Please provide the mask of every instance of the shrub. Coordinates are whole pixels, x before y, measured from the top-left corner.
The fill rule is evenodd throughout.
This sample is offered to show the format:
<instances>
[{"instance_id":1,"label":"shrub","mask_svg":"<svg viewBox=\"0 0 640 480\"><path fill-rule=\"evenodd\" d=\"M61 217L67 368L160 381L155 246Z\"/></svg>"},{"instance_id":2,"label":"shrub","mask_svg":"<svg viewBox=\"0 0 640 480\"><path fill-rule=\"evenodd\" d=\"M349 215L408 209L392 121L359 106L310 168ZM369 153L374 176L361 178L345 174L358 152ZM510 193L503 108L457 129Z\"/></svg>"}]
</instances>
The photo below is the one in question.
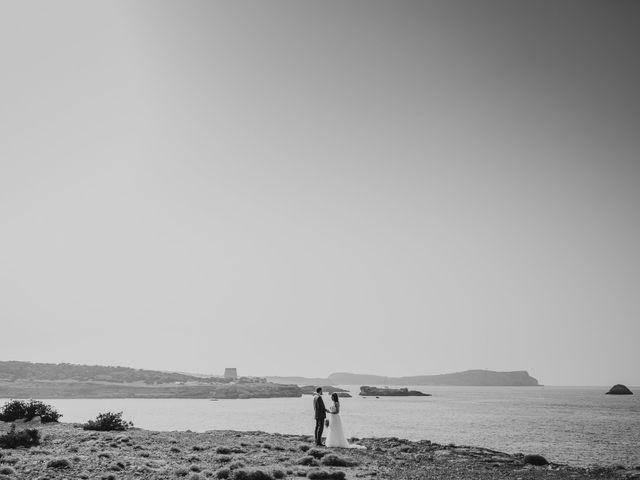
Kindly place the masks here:
<instances>
[{"instance_id":1,"label":"shrub","mask_svg":"<svg viewBox=\"0 0 640 480\"><path fill-rule=\"evenodd\" d=\"M344 472L340 471L329 472L322 470L312 470L307 473L307 477L311 480L345 480L346 476Z\"/></svg>"},{"instance_id":2,"label":"shrub","mask_svg":"<svg viewBox=\"0 0 640 480\"><path fill-rule=\"evenodd\" d=\"M15 475L16 473L15 469L11 468L13 467L6 466L2 466L4 467L0 467L0 474L7 475Z\"/></svg>"},{"instance_id":3,"label":"shrub","mask_svg":"<svg viewBox=\"0 0 640 480\"><path fill-rule=\"evenodd\" d=\"M34 429L28 429L16 433L15 429L15 425L11 425L9 432L7 434L0 436L0 448L9 449L14 449L18 447L24 447L29 448L38 445L40 442L40 434L38 430Z\"/></svg>"},{"instance_id":4,"label":"shrub","mask_svg":"<svg viewBox=\"0 0 640 480\"><path fill-rule=\"evenodd\" d=\"M344 458L334 454L330 454L323 457L320 464L327 466L346 467L351 467L357 465L357 463L349 459Z\"/></svg>"},{"instance_id":5,"label":"shrub","mask_svg":"<svg viewBox=\"0 0 640 480\"><path fill-rule=\"evenodd\" d=\"M69 468L71 467L71 463L68 459L62 458L58 458L60 459L54 459L50 460L47 464L47 468L64 469Z\"/></svg>"},{"instance_id":6,"label":"shrub","mask_svg":"<svg viewBox=\"0 0 640 480\"><path fill-rule=\"evenodd\" d=\"M105 413L100 413L95 420L90 420L82 426L84 430L109 431L123 431L133 426L133 422L124 421L122 418L122 412L114 413L109 412Z\"/></svg>"},{"instance_id":7,"label":"shrub","mask_svg":"<svg viewBox=\"0 0 640 480\"><path fill-rule=\"evenodd\" d=\"M272 474L273 478L278 479L278 480L283 478L287 475L286 474L283 470L279 469L274 469L272 472Z\"/></svg>"},{"instance_id":8,"label":"shrub","mask_svg":"<svg viewBox=\"0 0 640 480\"><path fill-rule=\"evenodd\" d=\"M300 458L296 463L300 465L309 466L315 466L319 465L319 464L315 458L311 456L307 456Z\"/></svg>"},{"instance_id":9,"label":"shrub","mask_svg":"<svg viewBox=\"0 0 640 480\"><path fill-rule=\"evenodd\" d=\"M27 401L11 400L4 405L0 411L0 420L7 422L22 419L30 420L39 415L43 423L53 422L57 422L62 415L60 414L52 407L40 401L34 400Z\"/></svg>"},{"instance_id":10,"label":"shrub","mask_svg":"<svg viewBox=\"0 0 640 480\"><path fill-rule=\"evenodd\" d=\"M227 468L221 468L223 469L219 469L215 474L216 478L221 480L224 479L228 479L230 475L231 471Z\"/></svg>"},{"instance_id":11,"label":"shrub","mask_svg":"<svg viewBox=\"0 0 640 480\"><path fill-rule=\"evenodd\" d=\"M318 459L320 459L324 456L325 456L327 452L326 451L315 448L313 448L308 451L307 450L307 454Z\"/></svg>"},{"instance_id":12,"label":"shrub","mask_svg":"<svg viewBox=\"0 0 640 480\"><path fill-rule=\"evenodd\" d=\"M234 470L233 479L236 480L274 480L274 477L270 474L262 470L248 470L240 469L235 471Z\"/></svg>"}]
</instances>

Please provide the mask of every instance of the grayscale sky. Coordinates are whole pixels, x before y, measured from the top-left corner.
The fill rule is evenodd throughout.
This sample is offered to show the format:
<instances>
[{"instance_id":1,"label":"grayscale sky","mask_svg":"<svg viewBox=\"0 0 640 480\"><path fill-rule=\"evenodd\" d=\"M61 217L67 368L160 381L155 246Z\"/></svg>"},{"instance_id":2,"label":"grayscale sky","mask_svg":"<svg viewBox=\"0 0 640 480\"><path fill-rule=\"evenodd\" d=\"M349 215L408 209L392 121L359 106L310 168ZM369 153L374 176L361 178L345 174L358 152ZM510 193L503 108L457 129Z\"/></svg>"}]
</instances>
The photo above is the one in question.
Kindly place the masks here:
<instances>
[{"instance_id":1,"label":"grayscale sky","mask_svg":"<svg viewBox=\"0 0 640 480\"><path fill-rule=\"evenodd\" d=\"M77 1L1 1L0 8L0 359L97 364L221 374L225 367L237 367L240 374L325 376L336 370L389 375L438 374L474 368L522 370L550 385L640 385L640 2L630 0L302 1Z\"/></svg>"}]
</instances>

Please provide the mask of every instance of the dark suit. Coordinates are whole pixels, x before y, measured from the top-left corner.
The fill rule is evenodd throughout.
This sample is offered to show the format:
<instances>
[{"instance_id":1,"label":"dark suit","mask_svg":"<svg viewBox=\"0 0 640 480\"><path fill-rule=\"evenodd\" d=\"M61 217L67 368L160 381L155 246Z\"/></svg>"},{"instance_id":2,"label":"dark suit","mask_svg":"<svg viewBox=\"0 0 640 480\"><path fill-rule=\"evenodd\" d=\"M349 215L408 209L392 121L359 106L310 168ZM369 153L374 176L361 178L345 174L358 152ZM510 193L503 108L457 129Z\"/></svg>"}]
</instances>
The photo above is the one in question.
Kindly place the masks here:
<instances>
[{"instance_id":1,"label":"dark suit","mask_svg":"<svg viewBox=\"0 0 640 480\"><path fill-rule=\"evenodd\" d=\"M315 433L315 442L318 446L322 444L322 435L324 428L324 421L326 417L326 408L323 400L321 395L316 395L313 400L315 415L316 422Z\"/></svg>"}]
</instances>

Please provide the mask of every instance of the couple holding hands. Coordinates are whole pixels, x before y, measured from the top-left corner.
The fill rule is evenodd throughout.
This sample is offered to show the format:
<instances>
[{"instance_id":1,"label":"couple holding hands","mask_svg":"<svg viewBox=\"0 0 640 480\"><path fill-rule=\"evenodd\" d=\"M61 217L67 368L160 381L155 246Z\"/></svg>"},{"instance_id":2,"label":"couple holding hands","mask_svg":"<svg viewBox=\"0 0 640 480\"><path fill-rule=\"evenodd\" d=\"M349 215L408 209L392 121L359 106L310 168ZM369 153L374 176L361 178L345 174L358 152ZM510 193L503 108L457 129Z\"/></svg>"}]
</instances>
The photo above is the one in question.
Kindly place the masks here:
<instances>
[{"instance_id":1,"label":"couple holding hands","mask_svg":"<svg viewBox=\"0 0 640 480\"><path fill-rule=\"evenodd\" d=\"M315 430L315 442L317 446L335 447L342 448L365 448L358 445L350 445L347 441L343 429L340 413L340 403L337 393L331 393L331 405L328 410L324 404L322 388L318 387L316 390L316 394L313 399L313 403L316 423ZM328 429L325 445L322 442L322 435L326 425Z\"/></svg>"}]
</instances>

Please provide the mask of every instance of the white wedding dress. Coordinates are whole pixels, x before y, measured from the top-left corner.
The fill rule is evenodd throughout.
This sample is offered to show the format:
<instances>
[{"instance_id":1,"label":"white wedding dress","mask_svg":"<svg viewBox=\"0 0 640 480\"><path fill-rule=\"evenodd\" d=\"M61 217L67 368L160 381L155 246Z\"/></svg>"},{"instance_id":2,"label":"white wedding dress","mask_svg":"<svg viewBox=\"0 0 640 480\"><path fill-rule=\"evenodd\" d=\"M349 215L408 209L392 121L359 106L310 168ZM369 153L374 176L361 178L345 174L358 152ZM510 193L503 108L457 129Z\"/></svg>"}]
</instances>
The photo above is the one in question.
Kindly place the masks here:
<instances>
[{"instance_id":1,"label":"white wedding dress","mask_svg":"<svg viewBox=\"0 0 640 480\"><path fill-rule=\"evenodd\" d=\"M360 445L350 444L347 441L345 436L341 419L339 412L339 405L335 402L330 408L328 432L325 443L326 447L349 448L360 448L364 449L365 447Z\"/></svg>"}]
</instances>

